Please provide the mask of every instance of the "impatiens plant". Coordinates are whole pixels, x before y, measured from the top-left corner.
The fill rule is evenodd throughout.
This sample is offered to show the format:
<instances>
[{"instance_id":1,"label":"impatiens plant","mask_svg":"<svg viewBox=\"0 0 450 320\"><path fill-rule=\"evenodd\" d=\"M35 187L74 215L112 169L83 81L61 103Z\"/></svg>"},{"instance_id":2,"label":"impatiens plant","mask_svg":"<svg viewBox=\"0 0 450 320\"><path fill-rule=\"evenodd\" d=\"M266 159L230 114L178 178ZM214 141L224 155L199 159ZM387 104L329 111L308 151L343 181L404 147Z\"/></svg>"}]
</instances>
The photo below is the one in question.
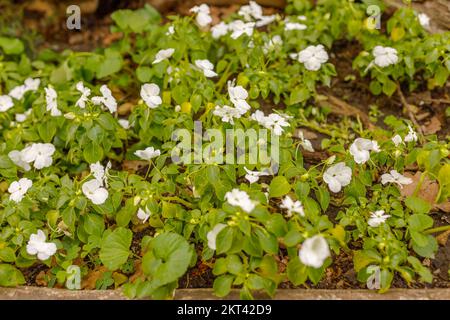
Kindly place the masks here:
<instances>
[{"instance_id":1,"label":"impatiens plant","mask_svg":"<svg viewBox=\"0 0 450 320\"><path fill-rule=\"evenodd\" d=\"M346 38L358 42L361 48L352 65L364 77L369 77L371 93L391 95L403 85L414 91L422 79L432 88L445 85L450 71L448 32L431 36L425 29L429 21L409 8L397 10L387 23L387 30L367 29L366 8L369 2L383 6L381 1L351 1L319 0L315 6L305 0L291 0L283 13L265 15L263 8L253 1L214 26L209 5L203 4L191 8L192 17L170 16L164 25L158 12L148 5L139 10L120 10L112 13L113 31L124 35L106 48L91 52L37 52L32 60L25 55L23 43L18 39L0 37L0 286L17 286L25 283L23 271L43 264L46 285L82 289L83 280L94 272L103 271L92 288L102 289L122 287L128 297L170 298L188 272L205 268L215 277L211 284L217 297L227 296L233 288L239 289L242 299L251 299L256 290L273 297L281 283L297 286L319 284L339 257L350 257L362 287L386 291L399 276L409 285L415 281L431 283L433 276L422 259L433 259L439 247L434 233L450 229L448 225L436 226L432 216L450 197L450 138L422 134L413 121L387 116L383 128L346 117L334 123L318 89L331 86L336 73L333 44ZM425 182L435 184L437 192L432 200L420 198L419 191ZM308 129L327 136L314 146ZM420 173L419 181L413 179L414 172Z\"/></svg>"}]
</instances>

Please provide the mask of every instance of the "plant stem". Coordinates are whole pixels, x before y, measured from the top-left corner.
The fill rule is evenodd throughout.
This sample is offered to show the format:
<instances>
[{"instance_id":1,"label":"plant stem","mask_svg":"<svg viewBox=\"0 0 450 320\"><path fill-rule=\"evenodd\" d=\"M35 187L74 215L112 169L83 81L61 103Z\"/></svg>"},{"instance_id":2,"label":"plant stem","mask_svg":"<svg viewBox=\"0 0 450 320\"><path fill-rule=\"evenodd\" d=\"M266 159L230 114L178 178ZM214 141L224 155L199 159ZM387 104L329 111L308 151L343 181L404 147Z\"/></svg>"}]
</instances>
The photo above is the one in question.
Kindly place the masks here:
<instances>
[{"instance_id":1,"label":"plant stem","mask_svg":"<svg viewBox=\"0 0 450 320\"><path fill-rule=\"evenodd\" d=\"M442 226L426 230L426 231L423 232L427 234L436 233L438 232L450 230L450 225L444 225L446 226Z\"/></svg>"}]
</instances>

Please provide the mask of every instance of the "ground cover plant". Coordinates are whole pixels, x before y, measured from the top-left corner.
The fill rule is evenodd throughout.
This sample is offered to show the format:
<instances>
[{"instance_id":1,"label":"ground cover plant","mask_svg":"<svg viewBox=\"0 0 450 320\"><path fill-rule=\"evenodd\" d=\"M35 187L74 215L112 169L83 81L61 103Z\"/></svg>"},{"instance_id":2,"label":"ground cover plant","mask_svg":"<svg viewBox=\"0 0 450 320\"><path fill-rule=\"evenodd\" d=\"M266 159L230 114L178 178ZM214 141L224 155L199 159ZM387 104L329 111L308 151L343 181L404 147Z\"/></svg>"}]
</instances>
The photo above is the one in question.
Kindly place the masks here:
<instances>
[{"instance_id":1,"label":"ground cover plant","mask_svg":"<svg viewBox=\"0 0 450 320\"><path fill-rule=\"evenodd\" d=\"M448 251L450 178L449 130L423 128L414 106L405 98L424 88L445 93L450 72L450 32L428 33L428 17L407 6L398 9L377 27L376 20L366 13L370 5L386 10L383 1L318 0L314 6L308 0L292 0L283 11L268 14L253 0L220 21L213 21L209 5L194 6L188 16L175 15L164 17L149 5L136 10L124 9L113 12L111 32L121 35L106 47L84 52L72 51L34 50L27 39L14 37L6 27L0 29L0 286L37 285L75 289L121 289L129 298L170 298L178 287L189 287L189 280L204 276L218 297L227 296L232 288L239 288L241 299L251 299L257 291L273 296L280 287L324 287L331 279L336 283L348 277L340 268L345 264L357 282L352 285L377 290L381 293L397 286L448 286L448 252L437 271L429 267L441 248ZM401 103L390 115L383 114L375 104L365 113L327 92L336 80L356 85L365 82L371 97L381 97L389 102L398 96ZM350 63L356 75L342 79L337 71L336 46L344 41L358 48ZM232 141L235 147L230 155L228 143ZM229 139L227 132L237 133Z\"/></svg>"}]
</instances>

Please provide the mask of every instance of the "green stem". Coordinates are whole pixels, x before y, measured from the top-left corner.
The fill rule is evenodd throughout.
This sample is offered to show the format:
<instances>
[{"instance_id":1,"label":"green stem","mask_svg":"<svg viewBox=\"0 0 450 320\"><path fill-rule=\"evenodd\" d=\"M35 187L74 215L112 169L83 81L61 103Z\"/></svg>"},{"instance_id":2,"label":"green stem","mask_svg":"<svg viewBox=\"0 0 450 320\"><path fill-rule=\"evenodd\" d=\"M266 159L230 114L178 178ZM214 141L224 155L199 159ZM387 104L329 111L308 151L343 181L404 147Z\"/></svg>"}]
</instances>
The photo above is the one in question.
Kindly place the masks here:
<instances>
[{"instance_id":1,"label":"green stem","mask_svg":"<svg viewBox=\"0 0 450 320\"><path fill-rule=\"evenodd\" d=\"M428 234L440 232L450 230L450 225L446 225L446 226L437 227L435 228L429 229L425 231L423 232L427 234Z\"/></svg>"}]
</instances>

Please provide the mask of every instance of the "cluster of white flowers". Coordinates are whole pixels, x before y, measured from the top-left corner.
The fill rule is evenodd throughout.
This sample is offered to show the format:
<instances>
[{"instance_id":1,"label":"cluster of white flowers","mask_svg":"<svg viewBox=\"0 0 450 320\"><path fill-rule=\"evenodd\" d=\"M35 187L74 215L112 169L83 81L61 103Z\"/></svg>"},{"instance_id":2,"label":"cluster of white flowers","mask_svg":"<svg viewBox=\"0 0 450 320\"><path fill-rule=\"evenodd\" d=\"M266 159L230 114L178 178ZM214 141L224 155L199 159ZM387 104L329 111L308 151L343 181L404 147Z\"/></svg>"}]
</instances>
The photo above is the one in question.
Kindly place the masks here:
<instances>
[{"instance_id":1,"label":"cluster of white flowers","mask_svg":"<svg viewBox=\"0 0 450 320\"><path fill-rule=\"evenodd\" d=\"M375 59L374 60L375 65L376 65L382 68L395 64L398 62L398 58L397 51L396 49L389 47L377 46L373 49L372 53Z\"/></svg>"},{"instance_id":2,"label":"cluster of white flowers","mask_svg":"<svg viewBox=\"0 0 450 320\"><path fill-rule=\"evenodd\" d=\"M46 242L46 235L42 230L38 230L36 234L31 234L30 238L27 244L26 249L27 253L31 255L36 255L37 253L37 258L42 261L46 260L55 254L57 250L56 244L52 242Z\"/></svg>"},{"instance_id":3,"label":"cluster of white flowers","mask_svg":"<svg viewBox=\"0 0 450 320\"><path fill-rule=\"evenodd\" d=\"M206 4L200 4L202 5L192 7L189 12L192 12L196 14L196 22L198 26L203 28L204 27L208 26L212 22L212 18L210 14L210 9L208 5Z\"/></svg>"},{"instance_id":4,"label":"cluster of white flowers","mask_svg":"<svg viewBox=\"0 0 450 320\"><path fill-rule=\"evenodd\" d=\"M149 218L151 214L150 209L149 211L146 207L145 209L139 208L137 212L137 217L142 223L146 223L146 222Z\"/></svg>"},{"instance_id":5,"label":"cluster of white flowers","mask_svg":"<svg viewBox=\"0 0 450 320\"><path fill-rule=\"evenodd\" d=\"M297 60L301 63L303 63L306 69L312 71L316 71L320 69L322 64L326 63L329 58L327 53L324 48L322 44L315 46L311 45L306 48L298 53L294 53L290 54L290 58Z\"/></svg>"},{"instance_id":6,"label":"cluster of white flowers","mask_svg":"<svg viewBox=\"0 0 450 320\"><path fill-rule=\"evenodd\" d=\"M403 140L399 134L398 136L398 134L391 138L392 141L396 147L402 143L405 142L416 142L418 139L417 134L414 130L409 124L408 127L408 133Z\"/></svg>"},{"instance_id":7,"label":"cluster of white flowers","mask_svg":"<svg viewBox=\"0 0 450 320\"><path fill-rule=\"evenodd\" d=\"M216 106L213 112L214 115L221 117L222 121L234 124L234 118L239 118L252 108L251 107L246 100L248 97L248 92L241 86L234 86L234 80L228 83L228 91L230 100L235 107L231 107L227 105L222 106Z\"/></svg>"},{"instance_id":8,"label":"cluster of white flowers","mask_svg":"<svg viewBox=\"0 0 450 320\"><path fill-rule=\"evenodd\" d=\"M31 179L26 178L21 178L20 180L12 182L8 189L9 194L10 192L10 197L9 199L17 203L19 203L23 198L27 192L30 187L31 189L32 183Z\"/></svg>"},{"instance_id":9,"label":"cluster of white flowers","mask_svg":"<svg viewBox=\"0 0 450 320\"><path fill-rule=\"evenodd\" d=\"M22 99L26 92L31 91L36 91L39 87L40 83L40 79L36 78L38 79L27 78L24 82L24 84L19 86L17 86L10 91L8 95L13 98L17 100L18 100Z\"/></svg>"},{"instance_id":10,"label":"cluster of white flowers","mask_svg":"<svg viewBox=\"0 0 450 320\"><path fill-rule=\"evenodd\" d=\"M300 145L306 150L310 152L314 152L315 151L312 145L311 141L305 138L302 131L299 131L298 133L298 137L300 140Z\"/></svg>"},{"instance_id":11,"label":"cluster of white flowers","mask_svg":"<svg viewBox=\"0 0 450 320\"><path fill-rule=\"evenodd\" d=\"M108 109L110 113L113 113L117 111L117 103L116 99L112 96L112 92L111 91L106 85L102 85L100 88L100 93L101 91L102 96L96 96L92 98L92 102L96 105L103 105Z\"/></svg>"},{"instance_id":12,"label":"cluster of white flowers","mask_svg":"<svg viewBox=\"0 0 450 320\"><path fill-rule=\"evenodd\" d=\"M391 170L390 173L386 173L381 176L381 183L384 185L388 183L394 183L398 185L401 188L405 185L411 184L414 181L410 178L406 177L399 173L395 170Z\"/></svg>"},{"instance_id":13,"label":"cluster of white flowers","mask_svg":"<svg viewBox=\"0 0 450 320\"><path fill-rule=\"evenodd\" d=\"M301 202L297 200L298 201L294 201L288 196L286 196L282 201L280 207L287 210L288 215L286 216L291 217L293 213L297 213L301 216L305 216L304 209Z\"/></svg>"},{"instance_id":14,"label":"cluster of white flowers","mask_svg":"<svg viewBox=\"0 0 450 320\"><path fill-rule=\"evenodd\" d=\"M328 244L326 240L322 235L316 235L307 239L303 242L300 250L299 251L299 257L301 261L304 265L309 266L315 268L320 268L328 257L330 256L330 252Z\"/></svg>"},{"instance_id":15,"label":"cluster of white flowers","mask_svg":"<svg viewBox=\"0 0 450 320\"><path fill-rule=\"evenodd\" d=\"M158 51L156 55L155 54L155 59L152 63L152 64L156 64L167 59L171 57L175 51L175 49L171 48L167 48L169 49L165 49Z\"/></svg>"},{"instance_id":16,"label":"cluster of white flowers","mask_svg":"<svg viewBox=\"0 0 450 320\"><path fill-rule=\"evenodd\" d=\"M47 107L46 105L46 110L50 112L51 116L60 116L62 112L58 109L57 104L57 93L52 87L48 86L49 87L44 88L46 94L45 96Z\"/></svg>"},{"instance_id":17,"label":"cluster of white flowers","mask_svg":"<svg viewBox=\"0 0 450 320\"><path fill-rule=\"evenodd\" d=\"M246 172L245 178L249 181L250 184L257 182L261 176L266 176L270 175L268 171L268 170L257 171L253 171L248 169L245 167L244 168Z\"/></svg>"},{"instance_id":18,"label":"cluster of white flowers","mask_svg":"<svg viewBox=\"0 0 450 320\"><path fill-rule=\"evenodd\" d=\"M230 38L237 39L244 34L249 35L247 36L252 36L255 26L255 22L244 22L241 20L236 20L226 24L225 22L221 22L211 28L211 34L214 39L217 39L231 32Z\"/></svg>"},{"instance_id":19,"label":"cluster of white flowers","mask_svg":"<svg viewBox=\"0 0 450 320\"><path fill-rule=\"evenodd\" d=\"M351 155L354 157L354 161L359 164L363 164L367 162L370 158L370 151L379 152L380 150L379 146L377 142L377 141L365 139L363 138L357 138L351 145L349 150Z\"/></svg>"},{"instance_id":20,"label":"cluster of white flowers","mask_svg":"<svg viewBox=\"0 0 450 320\"><path fill-rule=\"evenodd\" d=\"M14 150L8 153L8 157L18 166L22 168L26 171L29 171L31 168L29 164L33 163L34 168L39 170L43 168L51 166L52 162L52 156L55 152L55 148L53 144L49 143L34 143L20 151Z\"/></svg>"},{"instance_id":21,"label":"cluster of white flowers","mask_svg":"<svg viewBox=\"0 0 450 320\"><path fill-rule=\"evenodd\" d=\"M154 147L147 147L146 149L142 150L136 150L134 154L140 158L144 160L150 161L153 158L157 157L161 154L160 150L156 149L155 151Z\"/></svg>"},{"instance_id":22,"label":"cluster of white flowers","mask_svg":"<svg viewBox=\"0 0 450 320\"><path fill-rule=\"evenodd\" d=\"M159 97L160 92L160 88L156 84L152 83L148 84L149 83L142 85L141 88L140 93L141 97L149 108L153 109L158 107L158 106L162 104L162 100L160 96Z\"/></svg>"},{"instance_id":23,"label":"cluster of white flowers","mask_svg":"<svg viewBox=\"0 0 450 320\"><path fill-rule=\"evenodd\" d=\"M352 175L352 171L350 167L346 166L344 162L339 162L326 170L323 175L323 179L327 184L331 192L337 193L341 191L342 187L347 186L351 181Z\"/></svg>"},{"instance_id":24,"label":"cluster of white flowers","mask_svg":"<svg viewBox=\"0 0 450 320\"><path fill-rule=\"evenodd\" d=\"M85 87L82 81L79 81L76 85L76 89L82 94L80 98L77 101L75 105L83 109L86 107L86 102L90 101L89 100L89 97L91 93L91 91L89 88Z\"/></svg>"},{"instance_id":25,"label":"cluster of white flowers","mask_svg":"<svg viewBox=\"0 0 450 320\"><path fill-rule=\"evenodd\" d=\"M234 118L239 118L241 117L241 113L239 109L225 105L223 106L216 106L213 112L213 114L221 118L222 122L226 122L229 123L234 124Z\"/></svg>"},{"instance_id":26,"label":"cluster of white flowers","mask_svg":"<svg viewBox=\"0 0 450 320\"><path fill-rule=\"evenodd\" d=\"M109 161L105 167L99 162L95 163L90 165L91 174L93 175L95 179L92 179L86 182L82 185L82 190L84 195L96 205L100 205L104 203L107 199L109 195L107 188L107 182L108 172L111 167L111 163Z\"/></svg>"},{"instance_id":27,"label":"cluster of white flowers","mask_svg":"<svg viewBox=\"0 0 450 320\"><path fill-rule=\"evenodd\" d=\"M0 112L5 112L13 107L14 105L13 101L11 97L7 95L1 95L0 98Z\"/></svg>"},{"instance_id":28,"label":"cluster of white flowers","mask_svg":"<svg viewBox=\"0 0 450 320\"><path fill-rule=\"evenodd\" d=\"M390 216L391 215L386 215L384 210L378 210L376 211L371 213L370 217L368 221L368 225L372 227L377 227L385 222Z\"/></svg>"},{"instance_id":29,"label":"cluster of white flowers","mask_svg":"<svg viewBox=\"0 0 450 320\"><path fill-rule=\"evenodd\" d=\"M214 73L214 66L209 60L205 59L198 59L200 60L195 60L195 66L201 71L202 71L206 78L207 77L214 77L218 75L215 71Z\"/></svg>"},{"instance_id":30,"label":"cluster of white flowers","mask_svg":"<svg viewBox=\"0 0 450 320\"><path fill-rule=\"evenodd\" d=\"M242 6L238 12L238 15L242 16L245 21L250 22L248 21L255 22L255 27L261 27L271 23L276 20L276 15L263 16L263 12L262 7L254 1L249 1L249 4L247 5Z\"/></svg>"},{"instance_id":31,"label":"cluster of white flowers","mask_svg":"<svg viewBox=\"0 0 450 320\"><path fill-rule=\"evenodd\" d=\"M216 250L216 242L217 236L219 233L221 231L228 225L220 223L214 226L212 230L207 233L207 235L208 247L212 250Z\"/></svg>"},{"instance_id":32,"label":"cluster of white flowers","mask_svg":"<svg viewBox=\"0 0 450 320\"><path fill-rule=\"evenodd\" d=\"M251 115L251 119L255 120L256 121L261 125L266 128L274 132L274 134L278 136L282 135L283 131L284 131L283 127L288 127L290 126L288 122L287 123L288 116L278 114L274 113L270 114L266 117L263 112L259 110L257 110Z\"/></svg>"},{"instance_id":33,"label":"cluster of white flowers","mask_svg":"<svg viewBox=\"0 0 450 320\"><path fill-rule=\"evenodd\" d=\"M267 42L264 44L263 49L264 54L268 54L267 53L275 50L283 45L283 41L281 37L279 35L275 35Z\"/></svg>"},{"instance_id":34,"label":"cluster of white flowers","mask_svg":"<svg viewBox=\"0 0 450 320\"><path fill-rule=\"evenodd\" d=\"M420 13L416 15L420 24L423 28L428 28L430 25L430 19L428 15L424 13Z\"/></svg>"},{"instance_id":35,"label":"cluster of white flowers","mask_svg":"<svg viewBox=\"0 0 450 320\"><path fill-rule=\"evenodd\" d=\"M230 205L239 207L243 210L248 213L252 212L255 207L255 203L251 200L248 194L244 191L235 188L225 194L225 199Z\"/></svg>"}]
</instances>

